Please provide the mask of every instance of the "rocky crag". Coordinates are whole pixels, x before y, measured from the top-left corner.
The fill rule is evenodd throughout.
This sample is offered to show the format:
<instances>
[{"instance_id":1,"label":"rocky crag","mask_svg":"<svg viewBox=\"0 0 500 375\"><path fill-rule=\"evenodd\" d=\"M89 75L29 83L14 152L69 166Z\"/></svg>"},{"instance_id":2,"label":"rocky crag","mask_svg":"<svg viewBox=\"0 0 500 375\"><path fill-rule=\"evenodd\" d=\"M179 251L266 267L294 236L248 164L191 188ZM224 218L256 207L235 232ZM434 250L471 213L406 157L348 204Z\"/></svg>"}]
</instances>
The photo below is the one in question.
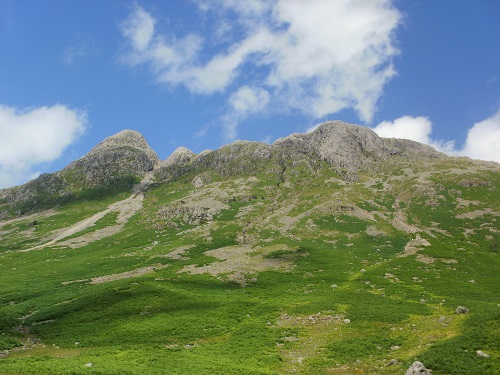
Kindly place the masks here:
<instances>
[{"instance_id":1,"label":"rocky crag","mask_svg":"<svg viewBox=\"0 0 500 375\"><path fill-rule=\"evenodd\" d=\"M132 186L143 178L145 174L159 165L158 155L151 149L142 135L136 131L124 130L115 135L108 137L96 146L86 155L70 164L62 170L51 174L43 174L37 178L21 186L0 190L0 201L8 212L14 207L16 213L30 213L54 204L77 197L86 193L107 190L113 191L120 190L129 190Z\"/></svg>"},{"instance_id":2,"label":"rocky crag","mask_svg":"<svg viewBox=\"0 0 500 375\"><path fill-rule=\"evenodd\" d=\"M325 161L344 179L348 181L358 181L358 171L376 168L376 163L404 158L409 160L445 158L444 154L438 152L431 147L414 141L399 139L390 139L382 138L368 128L339 121L330 121L319 125L315 130L305 134L293 134L285 138L279 139L271 145L257 142L237 141L214 151L206 151L196 155L185 148L179 148L164 162L159 167L156 174L159 181L175 178L190 171L208 169L223 175L228 175L260 170L263 161L271 161L270 173L282 174L287 168L291 168L300 163L307 163L313 171L320 161Z\"/></svg>"},{"instance_id":3,"label":"rocky crag","mask_svg":"<svg viewBox=\"0 0 500 375\"><path fill-rule=\"evenodd\" d=\"M22 213L33 212L62 200L81 195L82 190L129 189L149 172L154 170L156 182L166 181L194 171L211 171L223 176L256 172L266 168L268 173L275 173L279 180L285 171L301 163L306 163L313 172L320 162L325 161L346 181L357 181L359 172L367 170L376 170L384 164L401 160L436 159L448 157L429 146L411 140L382 138L368 128L339 121L330 121L321 124L313 131L303 134L294 134L277 140L271 145L257 142L237 141L213 151L209 150L196 154L184 147L177 148L165 161L160 161L156 152L151 149L142 135L136 131L126 130L107 138L96 146L82 158L73 162L59 172L43 175L21 186L0 190L0 211Z\"/></svg>"}]
</instances>

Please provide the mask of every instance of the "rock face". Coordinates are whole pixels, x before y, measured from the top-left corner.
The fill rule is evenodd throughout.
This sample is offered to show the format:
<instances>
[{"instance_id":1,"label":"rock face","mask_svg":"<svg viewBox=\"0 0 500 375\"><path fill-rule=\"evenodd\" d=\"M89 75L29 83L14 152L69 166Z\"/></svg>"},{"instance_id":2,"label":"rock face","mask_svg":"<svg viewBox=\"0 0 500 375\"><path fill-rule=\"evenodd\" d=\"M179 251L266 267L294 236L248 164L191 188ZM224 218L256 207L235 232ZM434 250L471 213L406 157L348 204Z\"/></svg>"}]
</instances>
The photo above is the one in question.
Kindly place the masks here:
<instances>
[{"instance_id":1,"label":"rock face","mask_svg":"<svg viewBox=\"0 0 500 375\"><path fill-rule=\"evenodd\" d=\"M201 173L203 174L198 175L193 179L192 183L195 188L200 188L211 182L211 177L209 173L205 172Z\"/></svg>"},{"instance_id":2,"label":"rock face","mask_svg":"<svg viewBox=\"0 0 500 375\"><path fill-rule=\"evenodd\" d=\"M353 164L353 166L358 167L360 162L365 159L380 160L388 157L388 151L384 145L382 138L378 137L376 133L365 127L345 123L338 121L324 123L318 127L313 132L305 134L305 142L306 148L317 151L321 158L333 165Z\"/></svg>"},{"instance_id":3,"label":"rock face","mask_svg":"<svg viewBox=\"0 0 500 375\"><path fill-rule=\"evenodd\" d=\"M214 170L223 175L228 175L245 171L251 170L256 167L256 163L260 160L270 160L272 152L269 145L257 142L243 141L237 141L231 144L226 145L217 150L206 153L195 159L193 164L198 168L205 168Z\"/></svg>"},{"instance_id":4,"label":"rock face","mask_svg":"<svg viewBox=\"0 0 500 375\"><path fill-rule=\"evenodd\" d=\"M316 156L330 164L340 174L347 180L357 180L357 172L376 162L384 160L396 155L414 158L420 157L431 158L443 157L444 155L436 151L432 147L408 140L380 138L374 131L366 127L346 123L339 121L330 121L319 125L314 131L304 134L294 134L290 136L276 141L272 146L279 149L293 149L300 153L304 153L310 156Z\"/></svg>"},{"instance_id":5,"label":"rock face","mask_svg":"<svg viewBox=\"0 0 500 375\"><path fill-rule=\"evenodd\" d=\"M414 159L423 158L437 158L445 156L428 146L408 140L390 139L381 138L369 128L337 121L330 121L319 125L314 131L304 134L294 134L278 140L271 145L257 142L240 141L224 146L217 150L204 152L197 155L185 148L179 148L166 160L162 162L156 176L159 181L177 177L185 173L193 171L212 170L223 176L244 172L249 173L257 172L264 161L272 161L271 173L279 174L300 162L306 162L313 168L320 161L325 161L333 167L345 180L354 181L358 180L358 171L372 169L376 163L395 157L401 157Z\"/></svg>"},{"instance_id":6,"label":"rock face","mask_svg":"<svg viewBox=\"0 0 500 375\"><path fill-rule=\"evenodd\" d=\"M140 133L130 130L124 130L113 136L107 138L96 146L87 154L80 159L73 162L59 172L48 174L44 174L24 185L0 191L1 203L9 205L15 205L18 213L30 212L56 203L63 198L73 195L81 189L110 187L125 181L131 182L141 178L149 171L158 165L158 156L149 146L144 138Z\"/></svg>"},{"instance_id":7,"label":"rock face","mask_svg":"<svg viewBox=\"0 0 500 375\"><path fill-rule=\"evenodd\" d=\"M67 194L68 189L63 180L56 175L58 174L42 174L37 178L23 185L0 191L0 196L3 201L8 204L15 203L22 203L17 213L23 213L28 212L37 207L38 205L43 204L46 197L50 197L53 199L57 199Z\"/></svg>"},{"instance_id":8,"label":"rock face","mask_svg":"<svg viewBox=\"0 0 500 375\"><path fill-rule=\"evenodd\" d=\"M322 161L327 163L346 181L357 181L359 171L376 169L379 162L398 157L413 160L421 158L440 158L446 156L425 145L407 140L381 138L369 128L337 121L330 121L319 125L315 130L304 134L294 134L278 140L272 145L256 142L240 141L224 146L217 150L203 152L197 155L184 147L179 147L165 161L160 162L156 153L151 149L142 135L136 131L126 130L107 138L96 146L86 155L70 164L61 171L51 174L46 174L22 186L0 191L0 205L23 203L28 209L22 211L33 211L47 196L56 201L58 197L70 195L81 189L111 187L135 181L154 169L157 182L176 178L192 171L200 175L208 170L224 177L244 172L250 174L260 172L275 174L280 182L284 182L283 176L286 170L300 163L304 163L314 171ZM207 182L197 178L193 183L197 186L201 186Z\"/></svg>"},{"instance_id":9,"label":"rock face","mask_svg":"<svg viewBox=\"0 0 500 375\"><path fill-rule=\"evenodd\" d=\"M118 178L125 176L130 176L140 178L157 166L159 161L157 154L151 149L142 135L136 131L128 130L124 130L115 135L107 138L92 149L90 152L80 159L72 163L58 173L62 177L68 179L76 178L81 180L86 187L92 187L108 183Z\"/></svg>"},{"instance_id":10,"label":"rock face","mask_svg":"<svg viewBox=\"0 0 500 375\"><path fill-rule=\"evenodd\" d=\"M432 375L432 374L431 370L426 369L426 368L421 362L415 361L409 368L406 373L405 375Z\"/></svg>"},{"instance_id":11,"label":"rock face","mask_svg":"<svg viewBox=\"0 0 500 375\"><path fill-rule=\"evenodd\" d=\"M170 167L172 166L185 164L191 161L196 155L195 153L185 147L180 146L176 149L167 159L162 162L161 161L161 166L164 167Z\"/></svg>"}]
</instances>

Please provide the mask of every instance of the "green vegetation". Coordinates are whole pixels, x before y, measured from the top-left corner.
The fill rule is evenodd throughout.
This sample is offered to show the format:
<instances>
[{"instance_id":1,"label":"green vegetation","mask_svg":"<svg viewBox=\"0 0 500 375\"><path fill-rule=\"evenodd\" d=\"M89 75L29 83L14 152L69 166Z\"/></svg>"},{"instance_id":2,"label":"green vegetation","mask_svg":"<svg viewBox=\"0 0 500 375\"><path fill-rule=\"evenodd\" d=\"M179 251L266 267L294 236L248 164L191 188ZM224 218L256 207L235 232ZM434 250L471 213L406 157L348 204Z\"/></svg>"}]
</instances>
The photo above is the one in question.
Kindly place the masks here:
<instances>
[{"instance_id":1,"label":"green vegetation","mask_svg":"<svg viewBox=\"0 0 500 375\"><path fill-rule=\"evenodd\" d=\"M358 182L346 183L325 163L298 163L296 168L277 169L273 159L237 173L237 163L232 163L233 172L229 176L211 171L211 182L198 189L190 182L198 175L194 171L163 183L156 183L146 192L142 206L118 232L72 248L56 243L26 252L22 251L48 242L52 235L128 197L124 187L117 190L117 194L88 192L89 196L65 202L49 213L0 222L0 374L250 374L317 373L402 374L415 359L421 361L436 374L495 374L500 372L500 315L498 287L499 202L500 174L471 167L462 175L449 172L452 164L448 159L386 166L378 173L364 172ZM186 209L169 222L157 213L165 206L214 209L213 217L195 225L185 218ZM116 224L119 213L111 211L94 224L64 239L77 239ZM468 307L469 314L454 314L458 305ZM241 250L239 261L231 263L233 253ZM490 357L478 357L476 351L482 350ZM386 366L392 358L398 364ZM486 181L479 185L467 181Z\"/></svg>"}]
</instances>

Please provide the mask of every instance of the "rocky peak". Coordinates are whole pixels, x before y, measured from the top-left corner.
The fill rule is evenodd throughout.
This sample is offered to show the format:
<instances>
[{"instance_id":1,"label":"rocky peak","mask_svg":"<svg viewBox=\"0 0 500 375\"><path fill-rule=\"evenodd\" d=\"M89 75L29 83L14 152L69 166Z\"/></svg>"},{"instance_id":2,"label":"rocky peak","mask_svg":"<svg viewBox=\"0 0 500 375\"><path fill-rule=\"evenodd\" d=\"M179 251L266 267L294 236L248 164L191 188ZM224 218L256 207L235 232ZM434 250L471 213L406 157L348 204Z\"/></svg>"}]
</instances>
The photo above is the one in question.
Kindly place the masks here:
<instances>
[{"instance_id":1,"label":"rocky peak","mask_svg":"<svg viewBox=\"0 0 500 375\"><path fill-rule=\"evenodd\" d=\"M98 153L107 152L126 147L130 147L146 154L150 160L156 164L158 161L158 157L155 151L152 150L142 134L133 130L123 130L116 134L106 138L91 150L85 157L94 155Z\"/></svg>"},{"instance_id":2,"label":"rocky peak","mask_svg":"<svg viewBox=\"0 0 500 375\"><path fill-rule=\"evenodd\" d=\"M88 153L80 159L72 163L58 173L63 178L67 180L77 180L87 187L91 187L108 184L120 179L127 177L141 178L148 172L158 166L159 162L158 155L150 147L142 135L134 130L124 130L116 134L107 138L97 145Z\"/></svg>"},{"instance_id":3,"label":"rocky peak","mask_svg":"<svg viewBox=\"0 0 500 375\"><path fill-rule=\"evenodd\" d=\"M121 190L131 188L133 183L143 178L145 174L158 166L159 162L157 154L153 151L140 133L130 130L125 130L105 139L84 156L68 165L61 171L50 174L45 174L23 185L3 190L0 196L7 204L17 204L23 207L19 212L29 212L51 204L59 198L76 194L82 189L93 188L101 189L106 188Z\"/></svg>"},{"instance_id":4,"label":"rocky peak","mask_svg":"<svg viewBox=\"0 0 500 375\"><path fill-rule=\"evenodd\" d=\"M204 151L197 155L185 147L179 147L162 163L140 133L132 130L124 130L105 139L79 160L75 161L59 172L43 176L20 187L11 189L1 194L3 200L8 202L37 201L40 196L57 196L70 195L82 189L108 187L129 185L143 177L146 173L155 169L157 181L176 177L192 171L210 170L221 175L256 172L265 161L270 161L269 171L281 173L287 168L302 160L312 165L319 160L325 161L347 181L356 181L360 170L376 169L378 163L393 158L413 159L446 157L431 147L410 140L381 138L369 128L337 121L330 121L322 124L312 131L304 134L294 134L278 140L271 145L257 142L237 141L214 151Z\"/></svg>"},{"instance_id":5,"label":"rocky peak","mask_svg":"<svg viewBox=\"0 0 500 375\"><path fill-rule=\"evenodd\" d=\"M432 147L409 140L380 138L373 130L366 127L347 123L340 121L330 121L321 124L313 131L303 134L294 134L278 140L273 144L274 148L289 155L298 154L305 154L318 157L327 162L348 180L356 180L358 170L366 168L374 162L382 161L396 155L412 158L430 158L443 157L444 155L436 151Z\"/></svg>"},{"instance_id":6,"label":"rocky peak","mask_svg":"<svg viewBox=\"0 0 500 375\"><path fill-rule=\"evenodd\" d=\"M288 137L277 140L272 146L280 152L285 153L293 158L294 154L298 157L304 154L326 161L335 169L348 180L357 180L357 171L364 167L367 163L382 160L386 158L390 155L381 138L369 128L337 121L330 121L320 124L317 128L310 132L303 134L293 134Z\"/></svg>"},{"instance_id":7,"label":"rocky peak","mask_svg":"<svg viewBox=\"0 0 500 375\"><path fill-rule=\"evenodd\" d=\"M171 166L185 164L191 161L196 155L195 153L185 147L181 146L176 149L168 158L161 163L161 167L169 167Z\"/></svg>"},{"instance_id":8,"label":"rocky peak","mask_svg":"<svg viewBox=\"0 0 500 375\"><path fill-rule=\"evenodd\" d=\"M346 123L339 121L330 121L322 124L313 131L305 135L305 142L308 147L312 148L319 153L322 158L333 164L338 164L344 162L344 158L380 160L388 156L388 151L385 147L382 139L373 131L366 127Z\"/></svg>"}]
</instances>

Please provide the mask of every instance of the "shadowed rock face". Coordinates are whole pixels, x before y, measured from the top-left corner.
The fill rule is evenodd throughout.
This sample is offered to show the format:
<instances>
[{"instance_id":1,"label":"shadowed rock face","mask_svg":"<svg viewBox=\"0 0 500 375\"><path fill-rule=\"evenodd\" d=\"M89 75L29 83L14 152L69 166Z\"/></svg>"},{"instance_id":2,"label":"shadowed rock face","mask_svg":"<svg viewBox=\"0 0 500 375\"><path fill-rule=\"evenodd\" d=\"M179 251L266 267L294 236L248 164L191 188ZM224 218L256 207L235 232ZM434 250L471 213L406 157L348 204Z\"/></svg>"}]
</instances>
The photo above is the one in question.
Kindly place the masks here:
<instances>
[{"instance_id":1,"label":"shadowed rock face","mask_svg":"<svg viewBox=\"0 0 500 375\"><path fill-rule=\"evenodd\" d=\"M128 130L124 130L115 135L107 138L92 149L90 152L80 159L72 163L58 173L63 179L68 177L80 179L85 187L93 187L108 183L113 180L125 176L129 176L141 178L158 164L159 160L157 154L151 149L142 135L136 131Z\"/></svg>"},{"instance_id":2,"label":"shadowed rock face","mask_svg":"<svg viewBox=\"0 0 500 375\"><path fill-rule=\"evenodd\" d=\"M48 196L57 198L63 195L66 191L65 183L55 174L42 174L37 178L23 185L8 189L0 190L0 197L9 203L26 202L31 202L32 207L44 202L42 201ZM20 212L24 212L23 208ZM0 218L2 215L0 212Z\"/></svg>"},{"instance_id":3,"label":"shadowed rock face","mask_svg":"<svg viewBox=\"0 0 500 375\"><path fill-rule=\"evenodd\" d=\"M158 155L151 149L142 135L136 131L126 130L107 138L96 146L88 153L80 159L73 162L59 172L42 175L36 179L20 186L0 191L0 197L9 204L13 203L27 206L20 211L29 211L36 210L38 206L54 201L82 188L97 188L111 186L118 181L125 179L139 179L159 164Z\"/></svg>"}]
</instances>

